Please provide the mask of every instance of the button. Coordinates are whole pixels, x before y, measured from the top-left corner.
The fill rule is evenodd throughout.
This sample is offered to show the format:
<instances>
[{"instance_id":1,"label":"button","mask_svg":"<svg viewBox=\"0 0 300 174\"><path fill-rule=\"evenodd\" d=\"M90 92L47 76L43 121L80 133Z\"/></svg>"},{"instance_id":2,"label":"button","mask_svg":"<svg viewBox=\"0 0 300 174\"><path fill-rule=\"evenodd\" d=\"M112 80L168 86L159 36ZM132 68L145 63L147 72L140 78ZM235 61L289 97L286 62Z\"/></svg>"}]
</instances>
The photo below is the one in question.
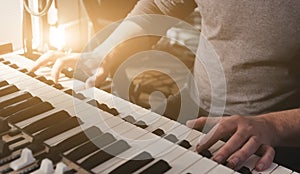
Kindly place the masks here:
<instances>
[{"instance_id":1,"label":"button","mask_svg":"<svg viewBox=\"0 0 300 174\"><path fill-rule=\"evenodd\" d=\"M42 160L41 165L39 169L31 173L32 174L53 174L54 170L53 168L53 164L51 160L47 159L43 159L45 160Z\"/></svg>"},{"instance_id":2,"label":"button","mask_svg":"<svg viewBox=\"0 0 300 174\"><path fill-rule=\"evenodd\" d=\"M9 166L15 171L16 171L27 166L32 164L36 161L35 158L34 158L31 150L27 148L26 148L22 150L20 158L12 162L11 162Z\"/></svg>"}]
</instances>

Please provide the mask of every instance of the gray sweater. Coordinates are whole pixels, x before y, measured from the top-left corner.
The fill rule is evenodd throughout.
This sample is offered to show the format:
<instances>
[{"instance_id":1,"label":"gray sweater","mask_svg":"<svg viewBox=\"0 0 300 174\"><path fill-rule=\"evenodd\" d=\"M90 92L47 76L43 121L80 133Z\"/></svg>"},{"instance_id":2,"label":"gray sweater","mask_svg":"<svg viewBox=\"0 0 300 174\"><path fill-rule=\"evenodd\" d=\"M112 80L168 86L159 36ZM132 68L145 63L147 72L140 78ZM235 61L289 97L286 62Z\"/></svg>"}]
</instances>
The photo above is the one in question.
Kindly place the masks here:
<instances>
[{"instance_id":1,"label":"gray sweater","mask_svg":"<svg viewBox=\"0 0 300 174\"><path fill-rule=\"evenodd\" d=\"M130 15L149 13L159 13L173 16L179 18L183 18L187 15L198 5L202 18L202 35L198 50L198 56L195 63L194 75L197 88L193 93L197 94L200 101L200 107L208 111L219 113L225 103L225 115L232 115L236 114L243 115L253 115L300 107L300 0L187 0L141 0Z\"/></svg>"}]
</instances>

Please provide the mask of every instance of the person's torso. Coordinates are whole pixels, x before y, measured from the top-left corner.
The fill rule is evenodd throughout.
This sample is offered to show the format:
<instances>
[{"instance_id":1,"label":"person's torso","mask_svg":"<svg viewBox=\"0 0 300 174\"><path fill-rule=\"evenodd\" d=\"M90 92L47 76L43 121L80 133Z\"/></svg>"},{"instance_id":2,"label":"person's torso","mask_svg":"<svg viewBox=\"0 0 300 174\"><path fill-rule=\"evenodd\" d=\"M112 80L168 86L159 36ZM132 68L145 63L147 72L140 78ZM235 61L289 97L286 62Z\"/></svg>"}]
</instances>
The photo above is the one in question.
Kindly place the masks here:
<instances>
[{"instance_id":1,"label":"person's torso","mask_svg":"<svg viewBox=\"0 0 300 174\"><path fill-rule=\"evenodd\" d=\"M195 62L195 77L199 92L201 107L209 111L212 100L211 92L217 98L226 93L226 105L225 114L229 114L252 115L298 107L300 106L300 39L300 1L296 0L251 0L196 0L199 6L202 18L202 35L198 51L201 59ZM207 50L208 46L216 53L218 61L212 61L211 55ZM223 90L224 84L220 76L219 72L224 72L226 82L225 85L226 91ZM215 63L219 61L224 69L220 69ZM213 103L222 106L222 99ZM219 69L214 72L214 68ZM203 66L203 61L206 66Z\"/></svg>"}]
</instances>

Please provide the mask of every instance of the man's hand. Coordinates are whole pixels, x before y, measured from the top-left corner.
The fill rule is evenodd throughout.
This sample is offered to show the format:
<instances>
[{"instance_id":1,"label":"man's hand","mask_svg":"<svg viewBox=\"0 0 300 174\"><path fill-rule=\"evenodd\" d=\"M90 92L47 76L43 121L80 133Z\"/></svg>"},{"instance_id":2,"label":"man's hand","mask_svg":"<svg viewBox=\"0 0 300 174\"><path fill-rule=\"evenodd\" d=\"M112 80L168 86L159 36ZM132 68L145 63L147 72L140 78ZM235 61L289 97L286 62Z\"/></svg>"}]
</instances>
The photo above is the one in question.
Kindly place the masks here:
<instances>
[{"instance_id":1,"label":"man's hand","mask_svg":"<svg viewBox=\"0 0 300 174\"><path fill-rule=\"evenodd\" d=\"M51 76L52 76L55 83L57 84L60 73L63 69L63 68L68 67L75 68L76 65L80 57L80 53L75 53L67 54L62 52L56 51L49 51L41 56L35 63L35 65L28 71L33 72L34 72L41 67L49 64L53 64L53 66L51 72Z\"/></svg>"},{"instance_id":2,"label":"man's hand","mask_svg":"<svg viewBox=\"0 0 300 174\"><path fill-rule=\"evenodd\" d=\"M229 117L222 117L217 118L207 117L203 117L193 120L191 120L186 123L188 127L192 128L201 129L205 126L213 127L197 146L196 149L199 152L205 149L207 149L214 144L219 140L228 137L230 137L223 147L214 155L213 160L219 163L227 162L228 167L235 168L243 164L252 154L257 153L262 156L255 166L256 170L261 171L267 169L271 164L275 156L275 152L272 146L273 146L277 143L276 130L274 126L262 116L245 117L239 116L233 116Z\"/></svg>"}]
</instances>

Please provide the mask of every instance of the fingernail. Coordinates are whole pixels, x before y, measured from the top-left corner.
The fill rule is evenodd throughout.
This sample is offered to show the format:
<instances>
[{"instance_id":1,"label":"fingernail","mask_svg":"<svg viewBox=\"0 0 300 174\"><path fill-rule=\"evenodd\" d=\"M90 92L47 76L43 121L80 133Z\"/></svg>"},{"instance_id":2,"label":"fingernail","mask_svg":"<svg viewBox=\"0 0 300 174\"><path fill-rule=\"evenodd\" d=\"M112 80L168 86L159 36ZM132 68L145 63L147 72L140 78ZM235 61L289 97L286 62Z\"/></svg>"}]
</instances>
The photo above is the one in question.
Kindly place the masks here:
<instances>
[{"instance_id":1,"label":"fingernail","mask_svg":"<svg viewBox=\"0 0 300 174\"><path fill-rule=\"evenodd\" d=\"M264 164L263 163L259 163L257 166L257 170L260 171L262 171L264 167Z\"/></svg>"},{"instance_id":2,"label":"fingernail","mask_svg":"<svg viewBox=\"0 0 300 174\"><path fill-rule=\"evenodd\" d=\"M221 163L223 160L223 156L221 155L219 155L215 157L214 160L215 161L218 163Z\"/></svg>"},{"instance_id":3,"label":"fingernail","mask_svg":"<svg viewBox=\"0 0 300 174\"><path fill-rule=\"evenodd\" d=\"M234 157L228 161L228 163L229 167L233 168L236 167L239 162L239 158L238 157Z\"/></svg>"}]
</instances>

